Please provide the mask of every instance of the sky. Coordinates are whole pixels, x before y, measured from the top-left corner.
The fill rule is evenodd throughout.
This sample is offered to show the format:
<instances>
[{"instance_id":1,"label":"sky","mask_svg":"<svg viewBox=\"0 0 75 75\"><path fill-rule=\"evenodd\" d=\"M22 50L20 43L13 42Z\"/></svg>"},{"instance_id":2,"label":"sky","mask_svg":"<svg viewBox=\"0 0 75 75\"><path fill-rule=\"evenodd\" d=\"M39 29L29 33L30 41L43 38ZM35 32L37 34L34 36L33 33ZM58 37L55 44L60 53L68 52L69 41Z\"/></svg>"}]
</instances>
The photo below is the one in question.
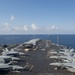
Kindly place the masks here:
<instances>
[{"instance_id":1,"label":"sky","mask_svg":"<svg viewBox=\"0 0 75 75\"><path fill-rule=\"evenodd\" d=\"M0 34L75 34L75 0L0 0Z\"/></svg>"}]
</instances>

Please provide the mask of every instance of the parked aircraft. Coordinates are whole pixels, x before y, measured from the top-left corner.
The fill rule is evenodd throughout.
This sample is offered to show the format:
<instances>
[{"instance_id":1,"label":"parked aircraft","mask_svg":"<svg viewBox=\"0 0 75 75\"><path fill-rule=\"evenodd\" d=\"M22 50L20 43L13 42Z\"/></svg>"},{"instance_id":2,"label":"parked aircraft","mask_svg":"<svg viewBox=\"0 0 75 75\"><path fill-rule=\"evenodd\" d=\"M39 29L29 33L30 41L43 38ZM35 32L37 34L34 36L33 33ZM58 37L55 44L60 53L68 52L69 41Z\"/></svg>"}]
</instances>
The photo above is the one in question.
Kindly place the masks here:
<instances>
[{"instance_id":1,"label":"parked aircraft","mask_svg":"<svg viewBox=\"0 0 75 75\"><path fill-rule=\"evenodd\" d=\"M52 54L63 55L73 54L75 51L74 49L61 49L57 50L50 52Z\"/></svg>"},{"instance_id":2,"label":"parked aircraft","mask_svg":"<svg viewBox=\"0 0 75 75\"><path fill-rule=\"evenodd\" d=\"M10 71L14 71L17 72L15 71L20 72L24 69L24 67L16 65L11 65L11 63L6 64L4 63L0 63L0 73L9 73Z\"/></svg>"},{"instance_id":3,"label":"parked aircraft","mask_svg":"<svg viewBox=\"0 0 75 75\"><path fill-rule=\"evenodd\" d=\"M9 51L6 47L4 51L3 49L2 55L13 56L13 57L17 57L21 55L24 55L24 53L16 51L13 49L12 49Z\"/></svg>"},{"instance_id":4,"label":"parked aircraft","mask_svg":"<svg viewBox=\"0 0 75 75\"><path fill-rule=\"evenodd\" d=\"M51 56L50 58L62 59L62 61L67 61L67 63L64 63L59 60L58 62L50 63L49 65L57 66L57 70L59 67L66 68L68 71L75 72L75 58L74 49L69 49L71 50L66 50L65 52L65 49L62 53L65 54L65 57L64 55L56 56ZM60 52L57 52L57 55L59 53L60 54L62 52L58 51ZM66 51L67 51L67 52L66 53ZM70 55L70 53L71 53L71 54Z\"/></svg>"}]
</instances>

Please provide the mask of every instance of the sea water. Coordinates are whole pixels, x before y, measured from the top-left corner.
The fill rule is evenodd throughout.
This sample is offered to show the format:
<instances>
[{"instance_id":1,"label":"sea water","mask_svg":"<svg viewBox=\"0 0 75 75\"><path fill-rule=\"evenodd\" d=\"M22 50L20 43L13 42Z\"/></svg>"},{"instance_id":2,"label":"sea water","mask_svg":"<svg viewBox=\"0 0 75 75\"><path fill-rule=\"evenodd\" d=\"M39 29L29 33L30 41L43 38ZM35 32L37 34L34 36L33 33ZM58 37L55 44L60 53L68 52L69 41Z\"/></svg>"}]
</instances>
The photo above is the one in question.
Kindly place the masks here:
<instances>
[{"instance_id":1,"label":"sea water","mask_svg":"<svg viewBox=\"0 0 75 75\"><path fill-rule=\"evenodd\" d=\"M75 35L73 34L66 34L60 35L62 34L58 35L59 34L55 35L53 35L47 34L49 35L45 34L44 35L40 34L42 35L0 35L0 44L16 44L26 42L32 39L38 38L39 39L47 40L51 40L52 42L57 44L57 42L58 40L58 44L60 45L69 46L67 47L75 48ZM57 37L58 37L58 38L57 39Z\"/></svg>"}]
</instances>

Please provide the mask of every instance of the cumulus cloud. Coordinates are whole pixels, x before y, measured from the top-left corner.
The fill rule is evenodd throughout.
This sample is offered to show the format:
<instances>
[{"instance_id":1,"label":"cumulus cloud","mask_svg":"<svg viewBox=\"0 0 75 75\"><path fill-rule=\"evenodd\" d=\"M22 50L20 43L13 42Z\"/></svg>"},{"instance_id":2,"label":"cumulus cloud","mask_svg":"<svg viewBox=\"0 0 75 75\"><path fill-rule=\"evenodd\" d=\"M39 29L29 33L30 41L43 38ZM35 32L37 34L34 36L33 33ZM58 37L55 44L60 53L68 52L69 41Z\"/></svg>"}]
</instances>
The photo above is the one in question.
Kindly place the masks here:
<instances>
[{"instance_id":1,"label":"cumulus cloud","mask_svg":"<svg viewBox=\"0 0 75 75\"><path fill-rule=\"evenodd\" d=\"M33 23L31 26L32 30L38 30L39 29L37 25Z\"/></svg>"},{"instance_id":2,"label":"cumulus cloud","mask_svg":"<svg viewBox=\"0 0 75 75\"><path fill-rule=\"evenodd\" d=\"M11 29L9 25L4 25L4 27L6 31L10 31Z\"/></svg>"},{"instance_id":3,"label":"cumulus cloud","mask_svg":"<svg viewBox=\"0 0 75 75\"><path fill-rule=\"evenodd\" d=\"M56 30L57 28L54 24L51 28L52 30Z\"/></svg>"},{"instance_id":4,"label":"cumulus cloud","mask_svg":"<svg viewBox=\"0 0 75 75\"><path fill-rule=\"evenodd\" d=\"M49 26L45 27L45 29L50 31L57 30L58 30L58 26L57 28L54 24L53 26Z\"/></svg>"},{"instance_id":5,"label":"cumulus cloud","mask_svg":"<svg viewBox=\"0 0 75 75\"><path fill-rule=\"evenodd\" d=\"M6 22L5 24L0 26L0 30L3 31L7 31L5 32L10 31L10 29L11 29L9 24Z\"/></svg>"},{"instance_id":6,"label":"cumulus cloud","mask_svg":"<svg viewBox=\"0 0 75 75\"><path fill-rule=\"evenodd\" d=\"M21 26L14 26L13 29L15 31L23 31L23 27Z\"/></svg>"},{"instance_id":7,"label":"cumulus cloud","mask_svg":"<svg viewBox=\"0 0 75 75\"><path fill-rule=\"evenodd\" d=\"M15 16L13 15L11 15L10 19L11 21L15 19Z\"/></svg>"},{"instance_id":8,"label":"cumulus cloud","mask_svg":"<svg viewBox=\"0 0 75 75\"><path fill-rule=\"evenodd\" d=\"M28 31L28 27L25 25L21 25L23 26L14 26L13 29L15 32L17 31L21 32Z\"/></svg>"},{"instance_id":9,"label":"cumulus cloud","mask_svg":"<svg viewBox=\"0 0 75 75\"><path fill-rule=\"evenodd\" d=\"M24 27L25 32L26 31L28 31L28 28L26 24Z\"/></svg>"},{"instance_id":10,"label":"cumulus cloud","mask_svg":"<svg viewBox=\"0 0 75 75\"><path fill-rule=\"evenodd\" d=\"M10 24L7 22L2 25L0 25L0 32L4 33L8 33L13 34L11 33L16 34L14 33L20 34L18 33L22 34L21 33L25 34L23 33L28 34L43 34L52 33L56 33L60 30L56 27L58 26L53 25L52 27L52 25L48 26L49 25L45 26L41 26L37 25L34 23L30 25L14 25Z\"/></svg>"},{"instance_id":11,"label":"cumulus cloud","mask_svg":"<svg viewBox=\"0 0 75 75\"><path fill-rule=\"evenodd\" d=\"M8 26L9 25L6 21L5 25Z\"/></svg>"},{"instance_id":12,"label":"cumulus cloud","mask_svg":"<svg viewBox=\"0 0 75 75\"><path fill-rule=\"evenodd\" d=\"M15 31L18 31L19 29L19 27L13 27L14 32Z\"/></svg>"}]
</instances>

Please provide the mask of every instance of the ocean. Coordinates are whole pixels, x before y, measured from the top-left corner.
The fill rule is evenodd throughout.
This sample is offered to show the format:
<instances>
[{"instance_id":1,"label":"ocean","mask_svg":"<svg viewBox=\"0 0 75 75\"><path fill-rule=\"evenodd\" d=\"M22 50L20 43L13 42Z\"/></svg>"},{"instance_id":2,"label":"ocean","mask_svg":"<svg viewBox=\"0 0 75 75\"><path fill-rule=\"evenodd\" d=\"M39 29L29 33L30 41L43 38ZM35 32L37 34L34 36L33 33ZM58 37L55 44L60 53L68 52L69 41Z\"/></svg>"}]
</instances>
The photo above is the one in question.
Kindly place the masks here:
<instances>
[{"instance_id":1,"label":"ocean","mask_svg":"<svg viewBox=\"0 0 75 75\"><path fill-rule=\"evenodd\" d=\"M57 40L58 38L58 43L59 45L63 45L68 47L75 48L75 35L73 34L66 34L60 35L62 34L58 35L59 34L55 35L49 35L45 34L47 35L0 35L0 43L1 45L6 44L16 44L26 42L32 39L38 38L39 39L50 40L54 43L57 44Z\"/></svg>"}]
</instances>

